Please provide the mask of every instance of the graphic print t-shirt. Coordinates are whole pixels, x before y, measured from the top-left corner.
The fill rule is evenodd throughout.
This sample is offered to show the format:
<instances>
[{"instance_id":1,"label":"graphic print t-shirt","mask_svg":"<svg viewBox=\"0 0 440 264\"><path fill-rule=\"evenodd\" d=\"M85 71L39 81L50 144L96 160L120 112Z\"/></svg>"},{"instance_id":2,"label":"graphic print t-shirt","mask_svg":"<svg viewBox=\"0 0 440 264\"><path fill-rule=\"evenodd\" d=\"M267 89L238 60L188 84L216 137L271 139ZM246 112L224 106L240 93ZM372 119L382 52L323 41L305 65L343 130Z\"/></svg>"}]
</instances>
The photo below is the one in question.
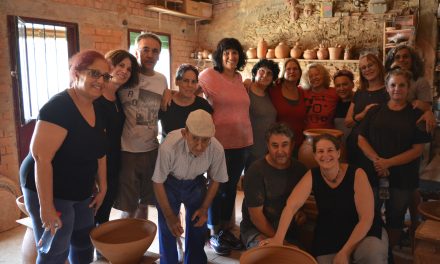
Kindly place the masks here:
<instances>
[{"instance_id":1,"label":"graphic print t-shirt","mask_svg":"<svg viewBox=\"0 0 440 264\"><path fill-rule=\"evenodd\" d=\"M157 139L158 131L158 113L164 90L167 89L167 82L165 76L156 72L153 76L139 75L139 83L136 87L130 88L123 88L118 93L126 118L124 125L121 141L121 150L135 153L151 151L157 148L159 144Z\"/></svg>"}]
</instances>

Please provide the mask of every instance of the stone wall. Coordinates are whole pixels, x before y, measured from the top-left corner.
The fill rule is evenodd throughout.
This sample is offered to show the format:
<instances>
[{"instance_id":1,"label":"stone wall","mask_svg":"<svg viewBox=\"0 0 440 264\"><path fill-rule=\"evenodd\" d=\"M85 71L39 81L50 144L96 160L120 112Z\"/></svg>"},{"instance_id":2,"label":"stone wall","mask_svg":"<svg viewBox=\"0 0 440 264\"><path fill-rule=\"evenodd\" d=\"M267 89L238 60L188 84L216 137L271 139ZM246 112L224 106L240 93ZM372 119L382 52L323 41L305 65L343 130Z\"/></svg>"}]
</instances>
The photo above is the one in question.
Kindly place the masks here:
<instances>
[{"instance_id":1,"label":"stone wall","mask_svg":"<svg viewBox=\"0 0 440 264\"><path fill-rule=\"evenodd\" d=\"M79 27L79 35L80 49L95 49L103 53L117 48L128 49L127 28L171 34L172 73L179 64L189 61L190 54L197 46L197 39L193 21L163 14L159 28L158 13L147 11L144 7L150 1L138 0L0 0L0 16L3 22L0 26L0 63L4 66L0 68L0 173L18 183L18 164L17 143L15 126L12 89L9 65L8 33L6 19L6 15L13 15L54 20L77 23ZM184 27L185 32L181 32Z\"/></svg>"},{"instance_id":2,"label":"stone wall","mask_svg":"<svg viewBox=\"0 0 440 264\"><path fill-rule=\"evenodd\" d=\"M355 59L363 51L374 51L381 55L383 43L383 27L385 19L391 17L405 8L417 7L419 1L413 0L407 1L401 0L389 1L389 11L384 15L374 15L369 13L366 5L359 7L355 7L352 1L333 1L333 17L327 18L320 17L320 3L329 1L319 0L312 1L308 0L298 1L299 17L295 22L291 19L289 6L286 0L274 0L270 1L262 0L214 0L214 19L208 24L201 27L199 34L199 42L202 48L213 50L217 42L225 36L235 37L240 40L244 47L256 47L259 40L263 38L267 41L270 47L275 47L281 40L291 46L298 41L306 48L314 48L324 41L331 46L338 44L345 46L349 45L353 47ZM308 18L303 12L305 5L313 4L313 12ZM436 5L427 1L420 2L426 2L428 6L423 6L428 12L432 12L432 6Z\"/></svg>"}]
</instances>

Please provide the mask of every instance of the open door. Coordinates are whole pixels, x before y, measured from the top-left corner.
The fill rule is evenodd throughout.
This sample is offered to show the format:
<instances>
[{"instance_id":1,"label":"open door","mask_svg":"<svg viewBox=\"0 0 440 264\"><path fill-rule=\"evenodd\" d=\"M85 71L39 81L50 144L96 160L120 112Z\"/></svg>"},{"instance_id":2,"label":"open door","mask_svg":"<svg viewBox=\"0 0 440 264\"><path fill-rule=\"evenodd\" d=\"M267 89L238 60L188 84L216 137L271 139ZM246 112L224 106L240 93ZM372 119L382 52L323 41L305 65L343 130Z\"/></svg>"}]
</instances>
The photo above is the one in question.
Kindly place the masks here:
<instances>
[{"instance_id":1,"label":"open door","mask_svg":"<svg viewBox=\"0 0 440 264\"><path fill-rule=\"evenodd\" d=\"M17 138L17 145L20 163L25 158L29 151L29 146L39 109L55 94L69 87L69 77L68 60L72 55L78 51L78 29L77 24L46 20L29 18L22 18L15 16L8 16L9 43L10 53L10 64L14 104L15 123Z\"/></svg>"}]
</instances>

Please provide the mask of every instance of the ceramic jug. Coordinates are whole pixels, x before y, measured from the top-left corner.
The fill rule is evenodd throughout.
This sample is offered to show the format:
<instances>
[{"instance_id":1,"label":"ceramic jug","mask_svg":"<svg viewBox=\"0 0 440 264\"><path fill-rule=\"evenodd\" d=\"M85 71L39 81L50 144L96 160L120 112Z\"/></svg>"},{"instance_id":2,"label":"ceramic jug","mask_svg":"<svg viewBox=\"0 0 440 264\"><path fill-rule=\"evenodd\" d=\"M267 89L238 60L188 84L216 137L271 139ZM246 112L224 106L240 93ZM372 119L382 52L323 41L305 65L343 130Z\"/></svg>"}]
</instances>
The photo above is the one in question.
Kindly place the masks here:
<instances>
[{"instance_id":1,"label":"ceramic jug","mask_svg":"<svg viewBox=\"0 0 440 264\"><path fill-rule=\"evenodd\" d=\"M263 37L258 43L257 48L257 55L258 59L261 59L266 58L266 54L268 49L267 42L266 42Z\"/></svg>"},{"instance_id":2,"label":"ceramic jug","mask_svg":"<svg viewBox=\"0 0 440 264\"><path fill-rule=\"evenodd\" d=\"M275 57L279 59L287 58L289 57L290 47L285 44L284 42L280 42L275 49Z\"/></svg>"}]
</instances>

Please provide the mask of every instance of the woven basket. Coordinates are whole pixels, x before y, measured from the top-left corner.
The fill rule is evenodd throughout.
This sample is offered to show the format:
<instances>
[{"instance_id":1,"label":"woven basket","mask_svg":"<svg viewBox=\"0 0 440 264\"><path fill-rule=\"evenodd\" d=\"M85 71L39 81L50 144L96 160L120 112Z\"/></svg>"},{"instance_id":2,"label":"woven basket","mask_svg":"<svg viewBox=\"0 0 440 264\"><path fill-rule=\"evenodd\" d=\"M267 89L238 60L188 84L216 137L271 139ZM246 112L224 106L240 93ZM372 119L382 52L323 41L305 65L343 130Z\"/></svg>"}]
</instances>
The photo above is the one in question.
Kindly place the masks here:
<instances>
[{"instance_id":1,"label":"woven basket","mask_svg":"<svg viewBox=\"0 0 440 264\"><path fill-rule=\"evenodd\" d=\"M20 218L21 213L19 209L16 204L16 198L21 195L20 190L17 184L5 177L0 175L0 200L2 205L0 207L0 232L8 230L17 226L16 220Z\"/></svg>"}]
</instances>

